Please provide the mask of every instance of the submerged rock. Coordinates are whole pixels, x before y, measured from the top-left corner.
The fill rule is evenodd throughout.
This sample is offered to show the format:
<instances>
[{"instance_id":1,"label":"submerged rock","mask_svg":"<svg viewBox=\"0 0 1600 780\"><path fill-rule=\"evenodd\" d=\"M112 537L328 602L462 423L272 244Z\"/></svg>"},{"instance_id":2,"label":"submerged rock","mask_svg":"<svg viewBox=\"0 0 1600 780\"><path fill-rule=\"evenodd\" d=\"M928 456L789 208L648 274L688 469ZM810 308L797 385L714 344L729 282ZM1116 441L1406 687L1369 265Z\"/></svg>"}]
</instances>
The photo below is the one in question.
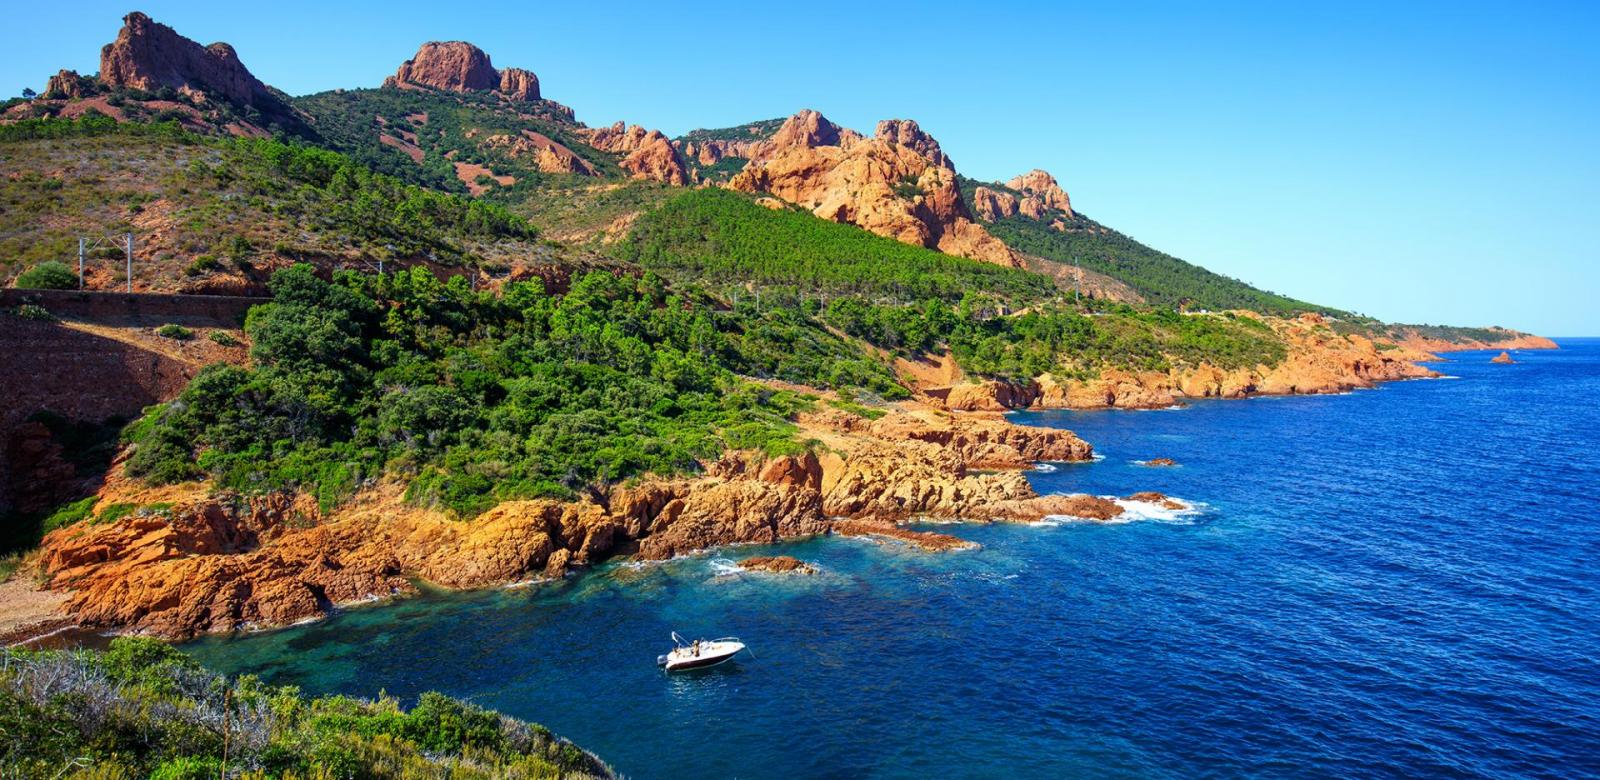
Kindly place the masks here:
<instances>
[{"instance_id":1,"label":"submerged rock","mask_svg":"<svg viewBox=\"0 0 1600 780\"><path fill-rule=\"evenodd\" d=\"M738 567L743 570L785 574L814 575L819 572L815 566L790 556L758 556L738 561Z\"/></svg>"}]
</instances>

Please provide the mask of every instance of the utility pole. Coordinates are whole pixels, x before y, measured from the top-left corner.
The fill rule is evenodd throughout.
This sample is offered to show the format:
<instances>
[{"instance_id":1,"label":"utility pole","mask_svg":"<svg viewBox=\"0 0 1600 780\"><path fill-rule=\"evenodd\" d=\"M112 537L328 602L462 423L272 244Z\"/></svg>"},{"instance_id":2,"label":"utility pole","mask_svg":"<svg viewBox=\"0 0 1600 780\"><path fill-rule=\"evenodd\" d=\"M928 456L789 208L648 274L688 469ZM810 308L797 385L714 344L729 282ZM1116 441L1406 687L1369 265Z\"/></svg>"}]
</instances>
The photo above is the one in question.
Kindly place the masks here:
<instances>
[{"instance_id":1,"label":"utility pole","mask_svg":"<svg viewBox=\"0 0 1600 780\"><path fill-rule=\"evenodd\" d=\"M133 237L131 232L126 234L126 266L127 292L133 293L132 280L133 242Z\"/></svg>"},{"instance_id":2,"label":"utility pole","mask_svg":"<svg viewBox=\"0 0 1600 780\"><path fill-rule=\"evenodd\" d=\"M81 236L78 241L78 265L79 287L80 291L85 288L84 268L85 262L85 239Z\"/></svg>"}]
</instances>

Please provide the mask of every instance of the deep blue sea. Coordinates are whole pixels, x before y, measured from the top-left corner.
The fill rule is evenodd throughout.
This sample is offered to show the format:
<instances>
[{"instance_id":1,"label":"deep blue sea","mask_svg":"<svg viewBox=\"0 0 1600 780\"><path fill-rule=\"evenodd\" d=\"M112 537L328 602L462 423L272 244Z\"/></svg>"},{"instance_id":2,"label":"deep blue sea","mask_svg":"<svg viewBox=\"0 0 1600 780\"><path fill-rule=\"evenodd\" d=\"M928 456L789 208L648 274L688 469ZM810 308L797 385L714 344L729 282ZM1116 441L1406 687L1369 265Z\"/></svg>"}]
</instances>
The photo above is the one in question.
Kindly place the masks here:
<instances>
[{"instance_id":1,"label":"deep blue sea","mask_svg":"<svg viewBox=\"0 0 1600 780\"><path fill-rule=\"evenodd\" d=\"M322 693L414 695L433 688L548 725L636 778L1215 777L1573 777L1600 776L1600 340L1567 341L1560 352L1520 352L1516 366L1490 365L1490 353L1462 353L1438 367L1454 379L1398 383L1341 396L1203 402L1174 411L1027 413L1019 421L1076 429L1104 459L1033 474L1038 490L1116 495L1152 489L1204 504L1199 514L1114 524L941 526L984 545L976 552L929 554L864 540L827 538L773 548L737 548L651 566L610 565L548 587L433 595L348 611L317 624L185 646L208 665ZM735 664L695 675L667 677L654 664L673 630L692 636L740 635L755 651ZM817 563L820 577L728 574L726 560L779 551ZM1134 460L1173 457L1179 468L1141 468Z\"/></svg>"}]
</instances>

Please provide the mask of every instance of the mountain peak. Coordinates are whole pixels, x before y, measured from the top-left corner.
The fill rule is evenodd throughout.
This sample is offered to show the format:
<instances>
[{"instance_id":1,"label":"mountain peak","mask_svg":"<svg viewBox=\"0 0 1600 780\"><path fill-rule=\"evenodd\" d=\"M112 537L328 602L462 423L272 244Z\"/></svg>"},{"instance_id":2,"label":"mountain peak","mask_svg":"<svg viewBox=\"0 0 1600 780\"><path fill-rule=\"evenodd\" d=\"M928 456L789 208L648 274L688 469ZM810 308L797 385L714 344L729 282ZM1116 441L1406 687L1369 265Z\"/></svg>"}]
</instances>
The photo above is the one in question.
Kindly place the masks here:
<instances>
[{"instance_id":1,"label":"mountain peak","mask_svg":"<svg viewBox=\"0 0 1600 780\"><path fill-rule=\"evenodd\" d=\"M110 86L152 91L170 87L192 96L213 95L242 106L275 107L276 101L263 83L249 72L230 45L218 42L206 47L180 35L172 28L156 22L143 12L132 12L127 15L116 39L101 50L100 80Z\"/></svg>"},{"instance_id":2,"label":"mountain peak","mask_svg":"<svg viewBox=\"0 0 1600 780\"><path fill-rule=\"evenodd\" d=\"M539 82L535 73L519 68L508 68L502 72L494 67L488 54L478 47L465 41L433 41L422 44L414 58L404 61L394 76L385 81L386 86L410 85L455 92L494 90L516 100L535 101L540 99Z\"/></svg>"},{"instance_id":3,"label":"mountain peak","mask_svg":"<svg viewBox=\"0 0 1600 780\"><path fill-rule=\"evenodd\" d=\"M885 119L878 123L875 132L875 137L881 140L907 147L922 155L939 167L954 170L955 166L948 156L944 154L938 142L930 135L923 131L915 120L907 119Z\"/></svg>"}]
</instances>

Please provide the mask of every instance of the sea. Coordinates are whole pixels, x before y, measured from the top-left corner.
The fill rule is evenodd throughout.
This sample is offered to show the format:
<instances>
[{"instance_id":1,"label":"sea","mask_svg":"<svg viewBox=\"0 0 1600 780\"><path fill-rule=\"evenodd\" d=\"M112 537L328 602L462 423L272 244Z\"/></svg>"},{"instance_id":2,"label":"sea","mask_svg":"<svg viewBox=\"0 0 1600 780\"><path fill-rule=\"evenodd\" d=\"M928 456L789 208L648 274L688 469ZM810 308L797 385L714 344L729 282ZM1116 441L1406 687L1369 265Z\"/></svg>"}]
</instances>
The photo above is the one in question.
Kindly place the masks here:
<instances>
[{"instance_id":1,"label":"sea","mask_svg":"<svg viewBox=\"0 0 1600 780\"><path fill-rule=\"evenodd\" d=\"M1558 351L1516 351L1514 365L1491 365L1489 352L1456 353L1436 367L1446 378L1394 383L1345 395L1195 402L1173 410L1015 413L1018 423L1071 428L1097 448L1095 463L1045 465L1029 475L1038 491L1122 496L1149 489L1183 499L1191 510L1135 504L1125 523L941 524L936 529L981 543L981 550L936 554L860 538L822 538L774 547L732 547L657 564L611 563L556 583L467 593L440 592L344 611L315 624L184 644L206 666L320 693L413 698L434 689L547 726L634 778L1121 778L1600 777L1600 339L1567 339ZM689 638L740 637L751 649L732 663L703 672L667 675L655 664L676 632ZM733 561L764 554L794 555L819 567L816 576L740 573ZM1175 468L1142 465L1152 458L1173 458Z\"/></svg>"}]
</instances>

